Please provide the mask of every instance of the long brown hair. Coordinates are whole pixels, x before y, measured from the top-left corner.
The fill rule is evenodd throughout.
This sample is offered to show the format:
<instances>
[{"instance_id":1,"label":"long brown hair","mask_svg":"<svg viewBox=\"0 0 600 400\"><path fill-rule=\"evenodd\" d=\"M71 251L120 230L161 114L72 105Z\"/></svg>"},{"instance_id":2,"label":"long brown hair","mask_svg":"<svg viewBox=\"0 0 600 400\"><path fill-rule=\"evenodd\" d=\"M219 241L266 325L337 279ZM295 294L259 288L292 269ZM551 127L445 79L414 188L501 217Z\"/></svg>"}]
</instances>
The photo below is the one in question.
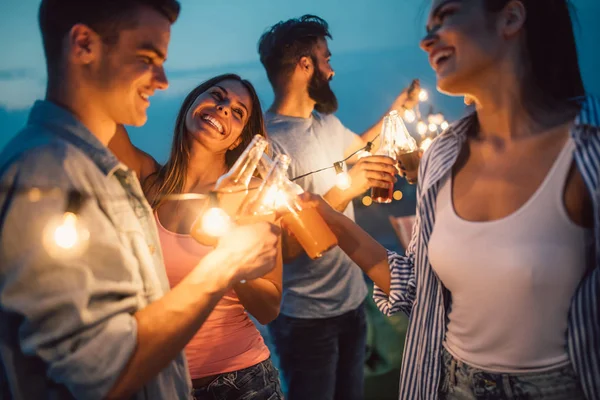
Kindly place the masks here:
<instances>
[{"instance_id":1,"label":"long brown hair","mask_svg":"<svg viewBox=\"0 0 600 400\"><path fill-rule=\"evenodd\" d=\"M526 9L527 14L524 26L525 34L525 53L528 65L527 75L525 79L528 84L523 87L523 96L527 110L533 117L540 107L559 110L567 108L574 116L579 112L581 100L586 95L579 67L577 49L572 20L574 13L571 2L567 0L520 0ZM505 7L509 0L483 0L484 6L490 14L497 13Z\"/></svg>"},{"instance_id":2,"label":"long brown hair","mask_svg":"<svg viewBox=\"0 0 600 400\"><path fill-rule=\"evenodd\" d=\"M212 78L202 83L190 92L184 100L177 116L170 155L168 161L155 172L147 177L143 183L147 193L150 193L150 204L155 210L164 203L166 195L182 193L185 186L191 148L185 121L189 110L198 96L220 82L227 80L235 80L243 84L250 94L252 105L252 111L242 131L239 144L233 150L227 150L225 157L226 164L228 168L232 166L256 134L266 137L261 105L257 94L252 84L248 81L235 74L224 74Z\"/></svg>"}]
</instances>

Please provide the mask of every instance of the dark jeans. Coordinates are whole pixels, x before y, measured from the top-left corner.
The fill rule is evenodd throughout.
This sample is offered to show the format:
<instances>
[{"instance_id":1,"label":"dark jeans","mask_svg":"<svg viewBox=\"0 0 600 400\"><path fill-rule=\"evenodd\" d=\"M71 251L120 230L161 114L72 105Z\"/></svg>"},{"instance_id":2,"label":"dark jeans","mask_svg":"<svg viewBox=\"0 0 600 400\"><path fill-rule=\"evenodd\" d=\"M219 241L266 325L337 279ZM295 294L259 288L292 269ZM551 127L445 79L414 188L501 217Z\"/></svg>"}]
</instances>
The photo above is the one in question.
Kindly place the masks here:
<instances>
[{"instance_id":1,"label":"dark jeans","mask_svg":"<svg viewBox=\"0 0 600 400\"><path fill-rule=\"evenodd\" d=\"M283 400L283 395L281 391L278 372L274 367L270 358L262 362L251 367L236 371L222 374L218 376L210 383L205 387L193 390L194 399L199 400Z\"/></svg>"},{"instance_id":2,"label":"dark jeans","mask_svg":"<svg viewBox=\"0 0 600 400\"><path fill-rule=\"evenodd\" d=\"M288 389L286 400L330 400L334 399L353 400L364 399L364 383L363 374L366 340L366 323L364 303L356 309L336 317L319 319L300 319L281 315L268 326L280 359L280 364Z\"/></svg>"},{"instance_id":3,"label":"dark jeans","mask_svg":"<svg viewBox=\"0 0 600 400\"><path fill-rule=\"evenodd\" d=\"M511 374L507 374L487 372L471 366L456 359L444 348L442 356L443 362L442 378L439 392L441 400L584 400L584 396L577 377L571 365L557 368L548 371Z\"/></svg>"}]
</instances>

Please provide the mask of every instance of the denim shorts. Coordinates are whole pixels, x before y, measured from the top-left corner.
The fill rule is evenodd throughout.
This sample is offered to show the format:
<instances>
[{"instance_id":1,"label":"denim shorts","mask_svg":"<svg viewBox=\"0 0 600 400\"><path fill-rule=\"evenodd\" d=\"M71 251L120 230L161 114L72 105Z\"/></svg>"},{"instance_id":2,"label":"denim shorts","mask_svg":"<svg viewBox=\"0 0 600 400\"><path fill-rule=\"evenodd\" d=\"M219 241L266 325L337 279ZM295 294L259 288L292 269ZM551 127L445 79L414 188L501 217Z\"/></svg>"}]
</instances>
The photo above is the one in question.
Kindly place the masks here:
<instances>
[{"instance_id":1,"label":"denim shorts","mask_svg":"<svg viewBox=\"0 0 600 400\"><path fill-rule=\"evenodd\" d=\"M221 374L204 387L193 389L193 398L196 400L282 400L283 396L280 385L278 372L273 365L270 358L262 362L251 367L236 371Z\"/></svg>"},{"instance_id":2,"label":"denim shorts","mask_svg":"<svg viewBox=\"0 0 600 400\"><path fill-rule=\"evenodd\" d=\"M538 400L585 400L578 378L570 364L565 366L542 372L520 373L510 374L486 372L457 360L444 348L442 356L443 362L442 375L439 392L441 400Z\"/></svg>"}]
</instances>

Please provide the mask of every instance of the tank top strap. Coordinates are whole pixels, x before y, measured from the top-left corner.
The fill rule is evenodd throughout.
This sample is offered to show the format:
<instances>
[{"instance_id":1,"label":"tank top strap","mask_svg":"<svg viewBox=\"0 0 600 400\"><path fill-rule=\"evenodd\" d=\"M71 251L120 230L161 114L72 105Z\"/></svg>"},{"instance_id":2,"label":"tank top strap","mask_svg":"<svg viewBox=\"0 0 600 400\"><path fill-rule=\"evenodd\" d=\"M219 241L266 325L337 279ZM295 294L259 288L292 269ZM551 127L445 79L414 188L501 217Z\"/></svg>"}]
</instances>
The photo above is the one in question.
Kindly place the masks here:
<instances>
[{"instance_id":1,"label":"tank top strap","mask_svg":"<svg viewBox=\"0 0 600 400\"><path fill-rule=\"evenodd\" d=\"M541 189L546 193L548 197L558 198L562 205L563 191L568 174L572 163L574 150L575 145L571 137L569 137L563 147L553 165Z\"/></svg>"}]
</instances>

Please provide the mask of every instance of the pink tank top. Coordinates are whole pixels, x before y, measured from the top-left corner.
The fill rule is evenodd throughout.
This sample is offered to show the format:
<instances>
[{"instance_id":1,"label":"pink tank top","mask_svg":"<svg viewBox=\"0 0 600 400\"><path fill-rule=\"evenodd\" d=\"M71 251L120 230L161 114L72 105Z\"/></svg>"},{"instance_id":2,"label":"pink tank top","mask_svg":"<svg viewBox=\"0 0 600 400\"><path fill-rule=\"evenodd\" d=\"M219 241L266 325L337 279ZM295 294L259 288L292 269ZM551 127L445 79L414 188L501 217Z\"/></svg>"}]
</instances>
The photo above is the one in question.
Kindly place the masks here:
<instances>
[{"instance_id":1,"label":"pink tank top","mask_svg":"<svg viewBox=\"0 0 600 400\"><path fill-rule=\"evenodd\" d=\"M192 380L204 377L243 369L257 364L267 359L270 354L260 334L246 313L234 290L230 289L217 304L205 322L185 348L185 354L187 358ZM198 263L213 248L204 246L195 241L190 235L176 233L169 231L162 226L155 211L155 218L157 223L167 274L171 287L177 285Z\"/></svg>"}]
</instances>

